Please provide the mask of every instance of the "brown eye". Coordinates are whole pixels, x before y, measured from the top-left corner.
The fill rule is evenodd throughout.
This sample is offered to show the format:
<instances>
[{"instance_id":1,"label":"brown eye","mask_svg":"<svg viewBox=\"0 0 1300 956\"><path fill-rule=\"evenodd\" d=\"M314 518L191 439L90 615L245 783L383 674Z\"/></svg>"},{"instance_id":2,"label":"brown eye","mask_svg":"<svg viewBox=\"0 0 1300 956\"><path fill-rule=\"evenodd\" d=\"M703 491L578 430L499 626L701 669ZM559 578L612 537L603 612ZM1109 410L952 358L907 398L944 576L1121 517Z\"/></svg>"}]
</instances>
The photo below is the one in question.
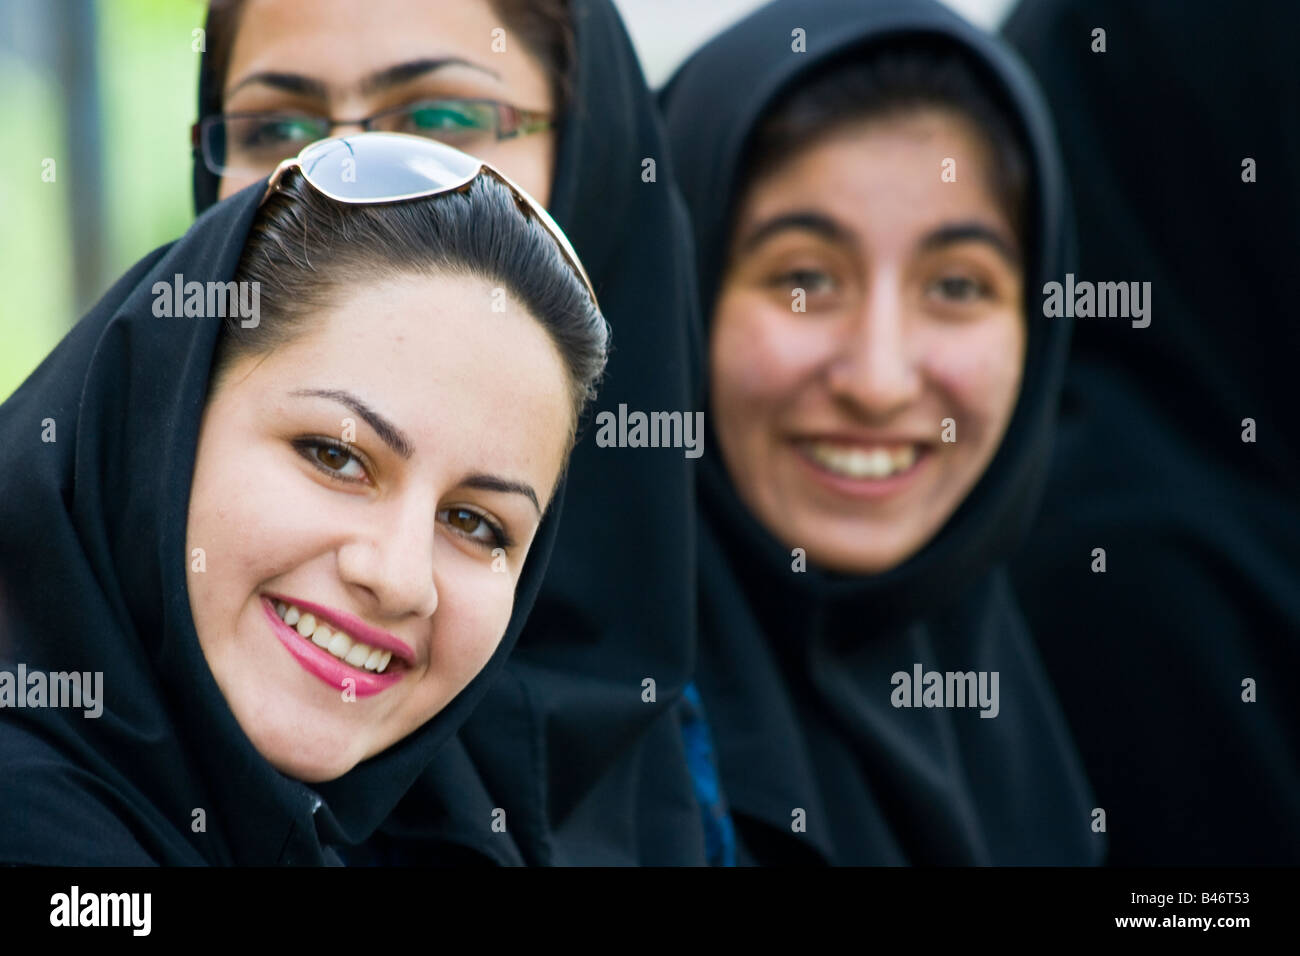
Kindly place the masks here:
<instances>
[{"instance_id":1,"label":"brown eye","mask_svg":"<svg viewBox=\"0 0 1300 956\"><path fill-rule=\"evenodd\" d=\"M773 281L775 285L788 289L799 288L803 289L810 295L832 292L835 288L835 279L826 272L816 269L796 269L776 276Z\"/></svg>"},{"instance_id":2,"label":"brown eye","mask_svg":"<svg viewBox=\"0 0 1300 956\"><path fill-rule=\"evenodd\" d=\"M332 470L339 471L346 466L351 456L332 446L321 446L316 453L317 460L326 467Z\"/></svg>"},{"instance_id":3,"label":"brown eye","mask_svg":"<svg viewBox=\"0 0 1300 956\"><path fill-rule=\"evenodd\" d=\"M452 509L449 515L449 523L464 533L471 535L481 527L484 522L482 517L476 513L465 509Z\"/></svg>"},{"instance_id":4,"label":"brown eye","mask_svg":"<svg viewBox=\"0 0 1300 956\"><path fill-rule=\"evenodd\" d=\"M939 298L947 301L963 303L976 301L989 296L990 290L986 284L980 281L964 275L950 275L939 278L931 284L930 292Z\"/></svg>"},{"instance_id":5,"label":"brown eye","mask_svg":"<svg viewBox=\"0 0 1300 956\"><path fill-rule=\"evenodd\" d=\"M330 440L308 436L293 440L292 444L299 454L330 477L352 482L366 482L368 477L367 470L359 454L348 450L346 446Z\"/></svg>"},{"instance_id":6,"label":"brown eye","mask_svg":"<svg viewBox=\"0 0 1300 956\"><path fill-rule=\"evenodd\" d=\"M438 519L449 525L454 532L479 544L486 548L513 546L513 541L506 532L504 528L490 517L468 508L448 508L438 512Z\"/></svg>"}]
</instances>

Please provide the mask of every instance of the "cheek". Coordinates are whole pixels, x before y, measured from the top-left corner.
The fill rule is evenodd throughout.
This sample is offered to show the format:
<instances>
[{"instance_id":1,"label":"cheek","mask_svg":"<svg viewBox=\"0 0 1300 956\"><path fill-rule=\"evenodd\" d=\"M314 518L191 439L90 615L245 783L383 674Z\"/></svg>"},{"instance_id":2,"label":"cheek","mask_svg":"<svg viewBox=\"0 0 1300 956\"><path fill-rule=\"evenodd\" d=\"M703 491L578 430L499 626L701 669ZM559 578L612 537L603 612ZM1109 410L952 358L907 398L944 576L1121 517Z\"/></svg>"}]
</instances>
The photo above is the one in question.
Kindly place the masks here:
<instances>
[{"instance_id":1,"label":"cheek","mask_svg":"<svg viewBox=\"0 0 1300 956\"><path fill-rule=\"evenodd\" d=\"M500 143L490 152L484 151L481 158L498 168L530 195L543 207L548 206L554 170L555 138L551 131L542 131Z\"/></svg>"},{"instance_id":2,"label":"cheek","mask_svg":"<svg viewBox=\"0 0 1300 956\"><path fill-rule=\"evenodd\" d=\"M504 635L511 617L516 576L510 573L495 572L484 566L451 567L438 581L439 605L434 617L436 632L433 643L436 653L432 670L453 676L457 692L472 680L492 656Z\"/></svg>"},{"instance_id":3,"label":"cheek","mask_svg":"<svg viewBox=\"0 0 1300 956\"><path fill-rule=\"evenodd\" d=\"M317 494L271 442L235 443L215 434L201 438L192 490L187 529L191 595L196 605L196 622L202 629L206 611L238 611L260 584L307 561L322 550L326 528L331 527L327 501ZM204 571L195 570L195 548L203 549Z\"/></svg>"},{"instance_id":4,"label":"cheek","mask_svg":"<svg viewBox=\"0 0 1300 956\"><path fill-rule=\"evenodd\" d=\"M947 327L936 329L925 351L927 379L945 395L947 407L946 412L981 438L998 439L1008 420L1019 390L1024 351L1023 326L1019 316L1009 314L989 318L966 327Z\"/></svg>"},{"instance_id":5,"label":"cheek","mask_svg":"<svg viewBox=\"0 0 1300 956\"><path fill-rule=\"evenodd\" d=\"M715 314L715 324L710 347L711 388L720 416L740 420L792 398L799 385L816 366L819 355L817 337L810 328L800 326L789 313L758 297L737 294L723 297Z\"/></svg>"}]
</instances>

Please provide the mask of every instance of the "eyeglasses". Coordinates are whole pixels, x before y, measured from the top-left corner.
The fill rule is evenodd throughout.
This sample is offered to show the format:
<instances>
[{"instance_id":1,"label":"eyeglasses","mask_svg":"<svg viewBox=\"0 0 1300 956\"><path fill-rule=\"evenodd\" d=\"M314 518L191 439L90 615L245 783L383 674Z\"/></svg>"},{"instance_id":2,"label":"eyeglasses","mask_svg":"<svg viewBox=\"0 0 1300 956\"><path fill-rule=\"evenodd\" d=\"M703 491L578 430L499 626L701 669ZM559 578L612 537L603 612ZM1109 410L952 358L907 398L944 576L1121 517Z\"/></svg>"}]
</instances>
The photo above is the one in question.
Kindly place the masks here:
<instances>
[{"instance_id":1,"label":"eyeglasses","mask_svg":"<svg viewBox=\"0 0 1300 956\"><path fill-rule=\"evenodd\" d=\"M425 198L468 188L479 175L488 175L507 187L526 214L531 213L557 243L565 260L582 281L595 309L600 310L593 287L572 245L548 212L520 187L491 165L441 142L412 135L377 131L327 139L307 145L296 157L281 161L270 176L262 204L276 191L285 172L296 168L314 189L337 202L362 205L379 204Z\"/></svg>"},{"instance_id":2,"label":"eyeglasses","mask_svg":"<svg viewBox=\"0 0 1300 956\"><path fill-rule=\"evenodd\" d=\"M366 131L405 133L434 139L470 153L480 152L491 143L549 129L554 125L549 115L486 99L443 99L418 101L356 120L336 120L306 113L286 112L227 113L205 117L191 128L192 145L201 149L204 164L215 175L266 175L282 160L309 144L329 137L337 125L359 125Z\"/></svg>"}]
</instances>

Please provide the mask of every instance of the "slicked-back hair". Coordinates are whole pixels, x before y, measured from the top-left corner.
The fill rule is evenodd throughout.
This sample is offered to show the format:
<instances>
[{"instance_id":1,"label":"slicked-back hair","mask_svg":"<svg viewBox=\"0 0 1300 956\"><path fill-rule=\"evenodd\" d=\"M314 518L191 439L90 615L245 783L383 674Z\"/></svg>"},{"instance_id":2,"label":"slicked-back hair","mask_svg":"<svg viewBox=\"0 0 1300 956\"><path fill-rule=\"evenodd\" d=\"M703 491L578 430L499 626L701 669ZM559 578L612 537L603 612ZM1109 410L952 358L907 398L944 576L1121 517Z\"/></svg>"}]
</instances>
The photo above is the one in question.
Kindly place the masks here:
<instances>
[{"instance_id":1,"label":"slicked-back hair","mask_svg":"<svg viewBox=\"0 0 1300 956\"><path fill-rule=\"evenodd\" d=\"M313 189L296 169L290 169L256 215L234 280L260 283L260 322L246 329L237 315L225 320L211 378L216 384L230 365L242 357L264 354L310 330L313 317L335 304L347 289L408 276L459 276L480 278L522 305L546 330L562 357L570 379L574 430L605 367L610 329L579 276L565 258L549 231L519 205L508 187L483 174L463 190L394 203L361 205L336 202Z\"/></svg>"}]
</instances>

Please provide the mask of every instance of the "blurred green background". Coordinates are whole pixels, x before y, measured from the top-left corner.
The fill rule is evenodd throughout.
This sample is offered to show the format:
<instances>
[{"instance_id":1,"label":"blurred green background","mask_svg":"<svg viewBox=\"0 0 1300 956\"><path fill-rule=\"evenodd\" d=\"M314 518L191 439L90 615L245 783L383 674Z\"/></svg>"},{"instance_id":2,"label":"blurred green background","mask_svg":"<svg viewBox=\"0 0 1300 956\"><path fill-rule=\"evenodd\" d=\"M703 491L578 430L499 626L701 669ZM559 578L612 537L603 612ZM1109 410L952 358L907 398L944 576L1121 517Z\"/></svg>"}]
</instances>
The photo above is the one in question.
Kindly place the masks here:
<instances>
[{"instance_id":1,"label":"blurred green background","mask_svg":"<svg viewBox=\"0 0 1300 956\"><path fill-rule=\"evenodd\" d=\"M0 215L4 237L0 260L0 402L10 395L74 323L130 265L154 248L182 234L192 220L189 126L195 120L199 55L193 30L203 27L205 0L3 0L0 4Z\"/></svg>"}]
</instances>

